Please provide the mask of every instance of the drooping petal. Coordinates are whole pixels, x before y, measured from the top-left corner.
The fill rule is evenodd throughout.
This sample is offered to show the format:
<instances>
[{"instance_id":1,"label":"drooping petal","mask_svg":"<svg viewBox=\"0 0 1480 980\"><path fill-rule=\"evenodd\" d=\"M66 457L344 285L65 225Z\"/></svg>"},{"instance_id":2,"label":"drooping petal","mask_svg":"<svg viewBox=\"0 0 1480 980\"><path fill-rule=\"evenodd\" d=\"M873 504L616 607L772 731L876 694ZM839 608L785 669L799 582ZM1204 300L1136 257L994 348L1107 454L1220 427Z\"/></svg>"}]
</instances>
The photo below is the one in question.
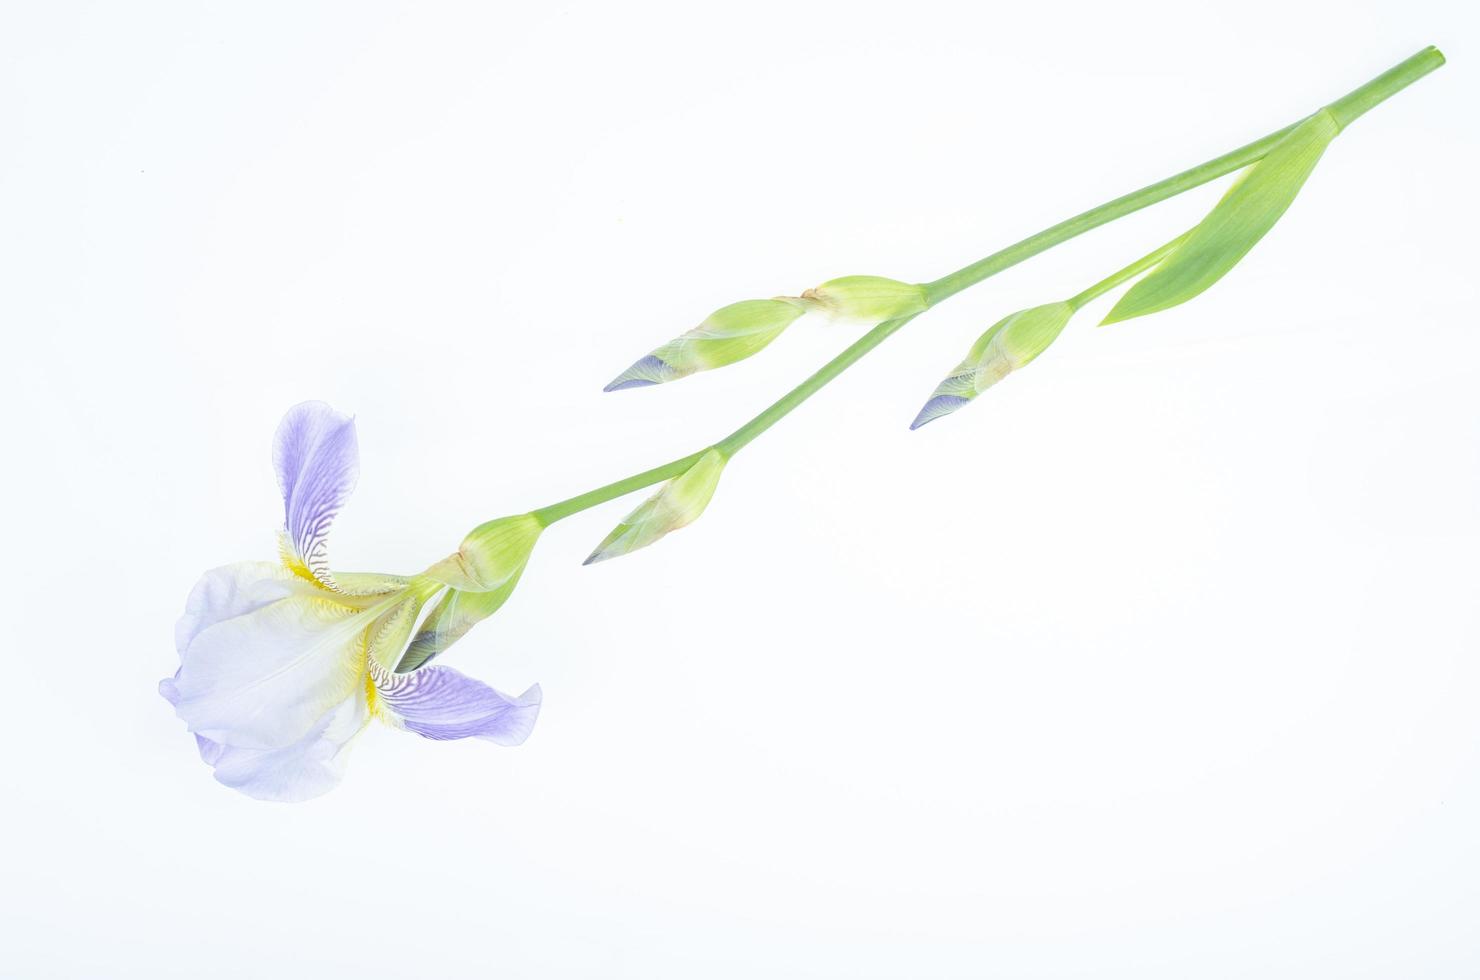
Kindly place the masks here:
<instances>
[{"instance_id":1,"label":"drooping petal","mask_svg":"<svg viewBox=\"0 0 1480 980\"><path fill-rule=\"evenodd\" d=\"M236 748L196 735L197 746L202 759L213 768L217 781L257 799L287 802L303 801L323 794L341 782L347 762L349 746L369 721L368 691L363 687L357 695L327 711L300 740L282 748L270 749ZM161 682L161 693L174 704L179 697L172 681Z\"/></svg>"},{"instance_id":2,"label":"drooping petal","mask_svg":"<svg viewBox=\"0 0 1480 980\"><path fill-rule=\"evenodd\" d=\"M324 402L312 401L293 406L284 417L274 437L273 458L285 507L284 552L290 567L332 589L335 585L328 566L327 537L331 525L358 479L358 447L353 419L336 411Z\"/></svg>"},{"instance_id":3,"label":"drooping petal","mask_svg":"<svg viewBox=\"0 0 1480 980\"><path fill-rule=\"evenodd\" d=\"M281 749L300 741L331 708L353 697L364 681L366 632L375 619L395 606L398 596L350 605L337 596L279 568L263 565L264 578L254 583L236 565L235 595L266 595L271 589L287 589L287 594L258 605L228 603L212 609L211 616L224 615L208 624L181 630L189 638L181 653L181 669L173 681L177 712L194 734L238 748ZM202 584L196 594L208 593L217 586ZM223 569L206 576L220 580Z\"/></svg>"},{"instance_id":4,"label":"drooping petal","mask_svg":"<svg viewBox=\"0 0 1480 980\"><path fill-rule=\"evenodd\" d=\"M288 596L301 587L302 580L276 565L265 562L241 562L209 570L203 574L188 597L185 611L176 623L175 634L177 651L182 655L201 630L220 622L246 614L269 603Z\"/></svg>"},{"instance_id":5,"label":"drooping petal","mask_svg":"<svg viewBox=\"0 0 1480 980\"><path fill-rule=\"evenodd\" d=\"M378 699L377 708L391 724L434 740L449 740L474 737L509 746L521 744L531 732L539 711L542 695L537 684L516 698L502 694L484 683L446 667L433 666L405 674L393 674L372 666L372 675Z\"/></svg>"}]
</instances>

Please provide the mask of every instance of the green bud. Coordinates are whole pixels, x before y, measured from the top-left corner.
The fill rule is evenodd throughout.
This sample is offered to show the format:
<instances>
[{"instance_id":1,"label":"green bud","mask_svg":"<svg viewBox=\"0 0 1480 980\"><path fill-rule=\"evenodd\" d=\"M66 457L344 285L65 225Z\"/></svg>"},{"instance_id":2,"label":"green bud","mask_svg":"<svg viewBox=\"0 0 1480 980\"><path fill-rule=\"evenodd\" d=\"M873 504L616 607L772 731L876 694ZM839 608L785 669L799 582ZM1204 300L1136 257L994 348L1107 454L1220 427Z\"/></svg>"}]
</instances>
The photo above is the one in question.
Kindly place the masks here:
<instances>
[{"instance_id":1,"label":"green bud","mask_svg":"<svg viewBox=\"0 0 1480 980\"><path fill-rule=\"evenodd\" d=\"M493 520L481 525L467 535L457 552L430 567L424 574L428 578L457 590L469 592L492 592L516 580L524 568L544 525L531 513Z\"/></svg>"},{"instance_id":2,"label":"green bud","mask_svg":"<svg viewBox=\"0 0 1480 980\"><path fill-rule=\"evenodd\" d=\"M688 470L669 481L623 520L586 560L584 564L590 564L629 553L655 542L670 532L690 524L700 516L712 497L727 459L718 450L710 448Z\"/></svg>"},{"instance_id":3,"label":"green bud","mask_svg":"<svg viewBox=\"0 0 1480 980\"><path fill-rule=\"evenodd\" d=\"M998 322L981 336L961 363L936 389L910 426L914 429L960 408L1010 373L1025 366L1037 357L1058 337L1076 310L1069 302L1058 302L1019 311Z\"/></svg>"},{"instance_id":4,"label":"green bud","mask_svg":"<svg viewBox=\"0 0 1480 980\"><path fill-rule=\"evenodd\" d=\"M834 316L845 319L877 323L923 312L929 305L923 285L911 284L876 276L848 276L828 281L802 294L802 298Z\"/></svg>"},{"instance_id":5,"label":"green bud","mask_svg":"<svg viewBox=\"0 0 1480 980\"><path fill-rule=\"evenodd\" d=\"M605 387L606 392L662 383L680 378L696 372L726 366L754 355L768 345L806 311L806 304L797 298L779 297L774 299L741 301L716 310L703 323L655 350L635 363Z\"/></svg>"}]
</instances>

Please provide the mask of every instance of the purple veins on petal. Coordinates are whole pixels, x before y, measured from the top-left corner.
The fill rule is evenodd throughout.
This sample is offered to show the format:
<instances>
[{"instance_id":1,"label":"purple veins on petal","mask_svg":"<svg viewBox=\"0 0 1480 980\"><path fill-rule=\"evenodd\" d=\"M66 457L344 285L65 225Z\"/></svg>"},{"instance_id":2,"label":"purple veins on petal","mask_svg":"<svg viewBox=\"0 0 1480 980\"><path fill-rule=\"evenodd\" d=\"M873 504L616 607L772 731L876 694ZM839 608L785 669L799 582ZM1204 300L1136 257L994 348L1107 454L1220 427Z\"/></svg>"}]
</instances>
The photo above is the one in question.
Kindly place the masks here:
<instances>
[{"instance_id":1,"label":"purple veins on petal","mask_svg":"<svg viewBox=\"0 0 1480 980\"><path fill-rule=\"evenodd\" d=\"M274 435L273 458L285 506L286 546L290 557L325 585L330 585L326 537L334 520L358 479L358 446L353 419L320 401L309 401L295 406L287 412Z\"/></svg>"},{"instance_id":2,"label":"purple veins on petal","mask_svg":"<svg viewBox=\"0 0 1480 980\"><path fill-rule=\"evenodd\" d=\"M542 692L536 684L516 698L512 698L479 681L447 667L433 666L405 674L392 674L375 668L373 674L377 693L384 709L406 729L430 739L450 740L474 737L509 746L521 744L531 732L541 706Z\"/></svg>"},{"instance_id":3,"label":"purple veins on petal","mask_svg":"<svg viewBox=\"0 0 1480 980\"><path fill-rule=\"evenodd\" d=\"M681 372L670 364L654 354L649 354L636 362L606 386L603 390L607 392L650 386L670 381L683 376Z\"/></svg>"},{"instance_id":4,"label":"purple veins on petal","mask_svg":"<svg viewBox=\"0 0 1480 980\"><path fill-rule=\"evenodd\" d=\"M912 431L928 423L953 412L969 403L969 399L955 395L934 395L922 408L910 426Z\"/></svg>"}]
</instances>

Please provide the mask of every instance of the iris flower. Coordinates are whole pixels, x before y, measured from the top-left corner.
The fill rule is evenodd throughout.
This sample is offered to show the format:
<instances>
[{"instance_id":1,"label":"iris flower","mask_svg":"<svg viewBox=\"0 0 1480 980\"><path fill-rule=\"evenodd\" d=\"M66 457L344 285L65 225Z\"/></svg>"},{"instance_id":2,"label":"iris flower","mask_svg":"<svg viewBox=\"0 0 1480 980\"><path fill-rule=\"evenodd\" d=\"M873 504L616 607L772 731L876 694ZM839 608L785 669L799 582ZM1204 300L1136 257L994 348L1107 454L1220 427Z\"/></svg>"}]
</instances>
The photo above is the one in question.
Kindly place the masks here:
<instances>
[{"instance_id":1,"label":"iris flower","mask_svg":"<svg viewBox=\"0 0 1480 980\"><path fill-rule=\"evenodd\" d=\"M427 666L409 673L394 673L424 605L445 587L432 577L331 573L326 534L359 475L355 422L321 402L307 402L290 409L277 430L272 453L287 516L280 537L281 562L241 562L205 572L193 590L175 632L181 667L158 687L196 738L200 755L222 783L258 799L297 801L322 795L341 781L352 743L373 719L436 741L474 737L505 745L520 745L532 730L542 697L537 684L515 699L447 667Z\"/></svg>"}]
</instances>

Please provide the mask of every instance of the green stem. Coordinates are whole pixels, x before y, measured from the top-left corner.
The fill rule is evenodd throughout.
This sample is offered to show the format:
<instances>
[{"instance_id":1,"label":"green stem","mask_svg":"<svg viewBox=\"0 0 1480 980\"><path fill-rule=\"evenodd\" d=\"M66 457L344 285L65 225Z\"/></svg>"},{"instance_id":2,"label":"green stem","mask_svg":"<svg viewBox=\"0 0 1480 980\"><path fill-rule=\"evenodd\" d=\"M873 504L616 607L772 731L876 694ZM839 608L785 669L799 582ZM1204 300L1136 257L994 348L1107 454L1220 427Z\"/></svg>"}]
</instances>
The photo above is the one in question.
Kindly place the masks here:
<instances>
[{"instance_id":1,"label":"green stem","mask_svg":"<svg viewBox=\"0 0 1480 980\"><path fill-rule=\"evenodd\" d=\"M882 322L867 332L800 384L738 429L714 445L727 457L734 454L873 349L919 314Z\"/></svg>"},{"instance_id":2,"label":"green stem","mask_svg":"<svg viewBox=\"0 0 1480 980\"><path fill-rule=\"evenodd\" d=\"M1085 305L1150 268L1179 246L1191 232L1183 234L1072 297L1065 302L1076 312Z\"/></svg>"},{"instance_id":3,"label":"green stem","mask_svg":"<svg viewBox=\"0 0 1480 980\"><path fill-rule=\"evenodd\" d=\"M1067 219L924 286L931 306L1004 270L1083 233L1242 168L1262 158L1297 122L1209 161ZM915 317L911 316L879 323L791 391L713 446L729 458ZM1342 127L1444 63L1443 55L1432 45L1327 106ZM546 525L609 500L678 475L694 463L705 450L701 451L532 512ZM1129 278L1162 256L1174 241L1076 297L1095 296Z\"/></svg>"},{"instance_id":4,"label":"green stem","mask_svg":"<svg viewBox=\"0 0 1480 980\"><path fill-rule=\"evenodd\" d=\"M1445 64L1445 56L1435 47L1431 45L1327 106L1338 124L1343 129L1354 120L1414 82Z\"/></svg>"},{"instance_id":5,"label":"green stem","mask_svg":"<svg viewBox=\"0 0 1480 980\"><path fill-rule=\"evenodd\" d=\"M608 484L579 495L536 510L531 513L545 526L589 508L681 474L694 464L706 450L699 451L651 469Z\"/></svg>"}]
</instances>

